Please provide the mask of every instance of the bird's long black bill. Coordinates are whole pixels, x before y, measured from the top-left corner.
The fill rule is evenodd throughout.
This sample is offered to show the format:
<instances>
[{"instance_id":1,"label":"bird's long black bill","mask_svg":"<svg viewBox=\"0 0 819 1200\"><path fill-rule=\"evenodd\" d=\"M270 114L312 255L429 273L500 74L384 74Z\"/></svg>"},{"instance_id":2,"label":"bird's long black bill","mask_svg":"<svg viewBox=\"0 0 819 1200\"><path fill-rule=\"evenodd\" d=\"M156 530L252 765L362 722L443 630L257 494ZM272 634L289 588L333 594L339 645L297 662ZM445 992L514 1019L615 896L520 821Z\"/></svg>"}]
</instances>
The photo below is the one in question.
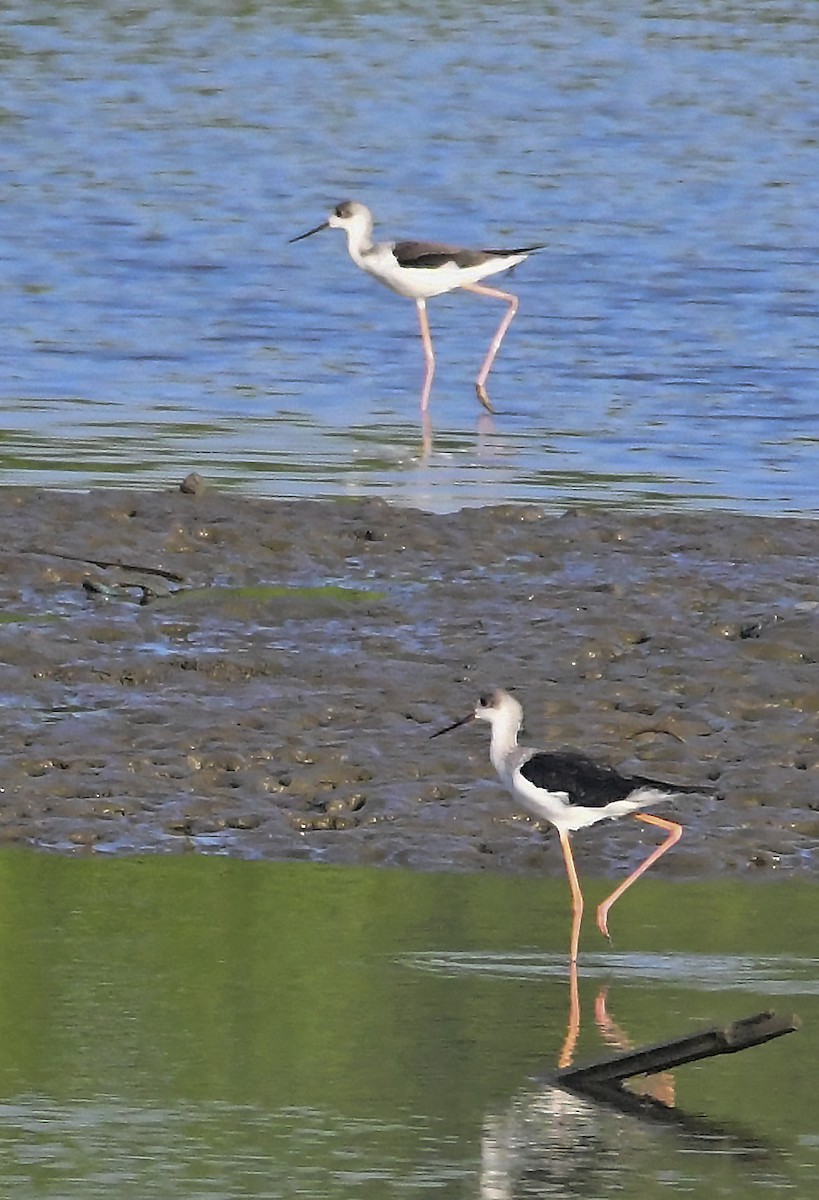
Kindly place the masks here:
<instances>
[{"instance_id":1,"label":"bird's long black bill","mask_svg":"<svg viewBox=\"0 0 819 1200\"><path fill-rule=\"evenodd\" d=\"M464 717L430 735L430 740L455 729L465 724L474 719L474 713L472 711Z\"/></svg>"},{"instance_id":2,"label":"bird's long black bill","mask_svg":"<svg viewBox=\"0 0 819 1200\"><path fill-rule=\"evenodd\" d=\"M302 234L288 240L288 245L297 242L313 235L329 227L329 222L325 221L314 228Z\"/></svg>"}]
</instances>

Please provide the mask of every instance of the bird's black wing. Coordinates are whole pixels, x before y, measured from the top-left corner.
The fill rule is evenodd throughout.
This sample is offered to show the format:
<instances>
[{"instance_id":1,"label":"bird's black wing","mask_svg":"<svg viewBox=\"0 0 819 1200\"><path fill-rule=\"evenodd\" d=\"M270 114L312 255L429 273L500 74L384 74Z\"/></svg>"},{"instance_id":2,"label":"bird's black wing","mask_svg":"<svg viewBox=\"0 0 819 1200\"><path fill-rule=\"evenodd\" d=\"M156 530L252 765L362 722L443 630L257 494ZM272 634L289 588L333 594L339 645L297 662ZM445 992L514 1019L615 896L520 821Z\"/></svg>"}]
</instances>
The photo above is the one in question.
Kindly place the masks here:
<instances>
[{"instance_id":1,"label":"bird's black wing","mask_svg":"<svg viewBox=\"0 0 819 1200\"><path fill-rule=\"evenodd\" d=\"M621 775L613 767L597 763L583 755L568 751L564 752L540 752L535 754L524 763L520 769L521 775L535 786L550 792L567 794L570 804L586 807L601 807L626 797L639 785Z\"/></svg>"},{"instance_id":2,"label":"bird's black wing","mask_svg":"<svg viewBox=\"0 0 819 1200\"><path fill-rule=\"evenodd\" d=\"M458 267L465 268L483 265L494 258L504 258L520 254L526 254L544 247L536 246L517 249L504 249L476 250L431 242L404 241L393 244L393 254L401 267L407 268L434 269L450 263L455 263Z\"/></svg>"},{"instance_id":3,"label":"bird's black wing","mask_svg":"<svg viewBox=\"0 0 819 1200\"><path fill-rule=\"evenodd\" d=\"M405 241L396 243L393 247L393 254L401 267L407 268L434 269L453 262L460 267L466 267L479 265L487 261L487 255L483 252L430 242Z\"/></svg>"},{"instance_id":4,"label":"bird's black wing","mask_svg":"<svg viewBox=\"0 0 819 1200\"><path fill-rule=\"evenodd\" d=\"M710 786L676 784L640 776L625 776L609 765L598 763L584 755L570 751L536 753L523 764L520 770L521 775L535 786L554 793L559 792L567 794L570 804L584 807L599 808L625 798L642 787L651 787L669 793L701 793L713 790Z\"/></svg>"}]
</instances>

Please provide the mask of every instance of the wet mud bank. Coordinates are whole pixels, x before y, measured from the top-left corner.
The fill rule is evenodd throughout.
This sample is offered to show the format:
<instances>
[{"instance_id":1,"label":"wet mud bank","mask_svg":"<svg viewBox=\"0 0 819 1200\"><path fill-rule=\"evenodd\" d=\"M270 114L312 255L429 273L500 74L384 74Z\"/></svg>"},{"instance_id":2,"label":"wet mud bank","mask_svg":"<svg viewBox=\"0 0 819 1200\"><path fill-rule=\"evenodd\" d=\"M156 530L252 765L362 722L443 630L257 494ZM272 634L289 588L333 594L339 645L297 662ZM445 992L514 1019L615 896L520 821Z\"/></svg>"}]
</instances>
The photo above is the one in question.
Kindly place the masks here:
<instances>
[{"instance_id":1,"label":"wet mud bank","mask_svg":"<svg viewBox=\"0 0 819 1200\"><path fill-rule=\"evenodd\" d=\"M626 515L601 510L549 515L535 507L501 507L441 516L390 507L382 501L274 502L207 490L200 494L99 491L83 494L0 489L0 643L4 666L0 703L0 840L69 852L210 852L249 857L465 870L562 871L554 837L515 810L489 767L487 729L471 725L431 742L428 735L469 710L478 694L497 685L514 689L527 711L526 741L546 747L578 746L619 766L675 781L716 783L716 796L686 798L667 812L685 824L685 836L661 866L665 876L696 877L729 870L764 877L816 870L819 820L819 523L718 514ZM607 874L639 860L651 834L629 821L577 836L578 866L587 873Z\"/></svg>"}]
</instances>

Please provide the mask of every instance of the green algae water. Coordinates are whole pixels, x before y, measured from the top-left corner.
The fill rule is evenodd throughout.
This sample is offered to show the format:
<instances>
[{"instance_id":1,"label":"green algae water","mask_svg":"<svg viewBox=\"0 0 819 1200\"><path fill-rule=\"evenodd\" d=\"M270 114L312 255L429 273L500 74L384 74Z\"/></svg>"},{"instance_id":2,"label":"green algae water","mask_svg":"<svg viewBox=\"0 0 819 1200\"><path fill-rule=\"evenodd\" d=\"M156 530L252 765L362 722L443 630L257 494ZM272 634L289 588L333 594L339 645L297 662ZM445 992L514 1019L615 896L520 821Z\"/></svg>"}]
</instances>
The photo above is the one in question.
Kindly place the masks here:
<instances>
[{"instance_id":1,"label":"green algae water","mask_svg":"<svg viewBox=\"0 0 819 1200\"><path fill-rule=\"evenodd\" d=\"M665 1099L674 1105L671 1123L658 1124L606 1110L548 1084L566 1036L568 903L564 881L243 862L212 857L66 858L11 850L0 857L0 1194L20 1197L192 1197L530 1196L629 1195L813 1196L819 1160L819 1107L814 1068L819 1048L819 945L815 917L819 889L803 882L758 886L736 882L690 885L646 881L615 910L613 949L585 929L578 975L582 1017L576 1062L607 1052L599 1019L602 998L617 1036L635 1045L769 1009L799 1013L802 1030L765 1046L678 1069Z\"/></svg>"}]
</instances>

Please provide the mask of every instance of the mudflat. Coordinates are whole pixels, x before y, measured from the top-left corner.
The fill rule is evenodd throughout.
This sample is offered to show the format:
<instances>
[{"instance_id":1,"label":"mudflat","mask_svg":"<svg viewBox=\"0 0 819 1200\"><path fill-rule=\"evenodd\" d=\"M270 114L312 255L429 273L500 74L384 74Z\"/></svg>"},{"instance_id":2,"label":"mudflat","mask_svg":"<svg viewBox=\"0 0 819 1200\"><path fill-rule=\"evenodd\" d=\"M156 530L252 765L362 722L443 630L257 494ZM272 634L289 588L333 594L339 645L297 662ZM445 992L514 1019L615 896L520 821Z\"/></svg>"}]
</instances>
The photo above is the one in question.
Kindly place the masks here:
<instances>
[{"instance_id":1,"label":"mudflat","mask_svg":"<svg viewBox=\"0 0 819 1200\"><path fill-rule=\"evenodd\" d=\"M563 871L554 835L519 812L496 780L488 759L488 729L471 724L433 742L429 734L470 710L478 695L499 686L514 690L526 711L528 745L581 748L618 766L670 781L715 784L716 794L684 797L665 811L686 826L684 838L661 863L665 876L700 877L728 871L767 875L815 871L819 838L819 522L712 514L645 514L583 509L553 516L533 506L472 509L444 516L393 507L380 500L279 502L196 488L155 493L108 490L78 494L20 488L0 489L0 643L2 647L0 840L73 853L215 852L250 857L461 870ZM577 864L586 872L608 875L644 857L652 832L629 820L576 837Z\"/></svg>"}]
</instances>

